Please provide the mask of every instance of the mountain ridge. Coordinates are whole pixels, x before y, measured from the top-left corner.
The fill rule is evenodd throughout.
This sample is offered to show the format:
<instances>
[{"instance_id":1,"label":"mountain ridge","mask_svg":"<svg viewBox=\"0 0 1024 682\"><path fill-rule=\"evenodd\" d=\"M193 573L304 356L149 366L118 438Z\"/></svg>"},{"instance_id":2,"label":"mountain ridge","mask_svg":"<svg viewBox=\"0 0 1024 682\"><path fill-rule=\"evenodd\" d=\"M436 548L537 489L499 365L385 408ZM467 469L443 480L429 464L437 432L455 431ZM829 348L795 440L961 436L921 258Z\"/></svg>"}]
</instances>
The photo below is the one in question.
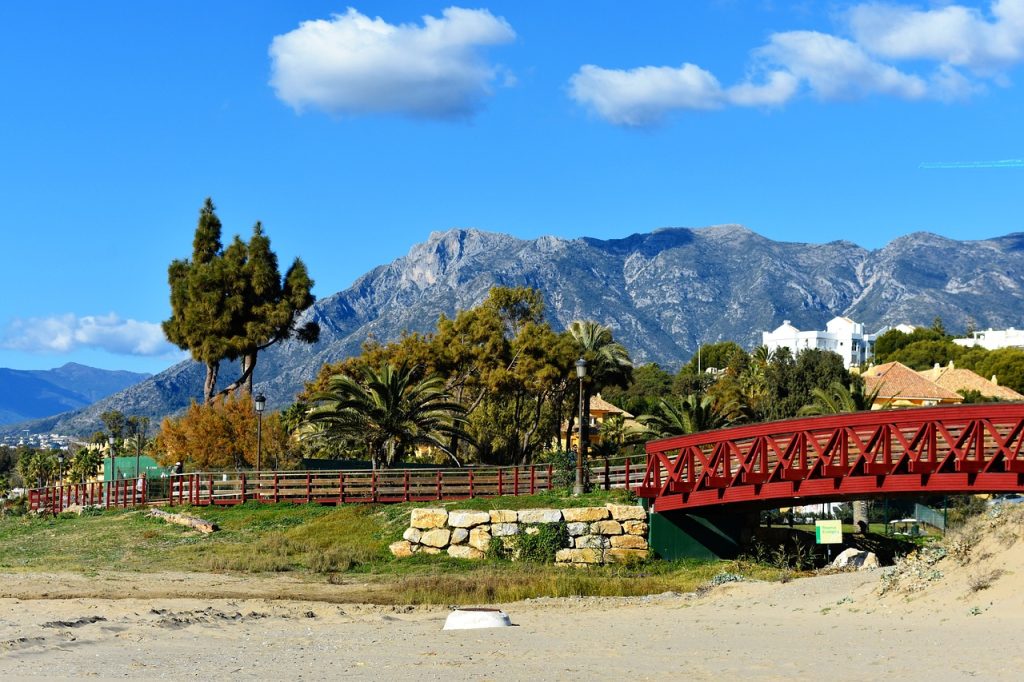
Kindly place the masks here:
<instances>
[{"instance_id":1,"label":"mountain ridge","mask_svg":"<svg viewBox=\"0 0 1024 682\"><path fill-rule=\"evenodd\" d=\"M406 255L371 269L346 289L321 299L303 316L321 323L321 341L312 347L290 340L260 354L255 383L273 407L285 406L322 365L357 353L367 337L389 342L405 331L430 331L439 316L479 304L492 286L532 286L544 293L547 319L559 330L576 318L591 318L609 326L638 362L654 361L671 368L687 360L699 344L730 339L749 347L759 343L761 331L773 329L786 318L802 329L820 329L834 315L848 315L872 329L904 322L927 325L939 315L950 329L962 328L970 317L980 326L1019 326L1024 294L1024 232L961 242L922 231L904 235L873 251L843 239L823 244L773 241L741 225L726 224L700 228L668 227L612 239L544 237L528 239L470 228L431 232L427 240L413 245ZM201 393L202 369L189 360L89 407L48 421L49 428L88 432L102 410L113 408L154 417L181 409ZM236 370L225 366L220 375L229 379Z\"/></svg>"}]
</instances>

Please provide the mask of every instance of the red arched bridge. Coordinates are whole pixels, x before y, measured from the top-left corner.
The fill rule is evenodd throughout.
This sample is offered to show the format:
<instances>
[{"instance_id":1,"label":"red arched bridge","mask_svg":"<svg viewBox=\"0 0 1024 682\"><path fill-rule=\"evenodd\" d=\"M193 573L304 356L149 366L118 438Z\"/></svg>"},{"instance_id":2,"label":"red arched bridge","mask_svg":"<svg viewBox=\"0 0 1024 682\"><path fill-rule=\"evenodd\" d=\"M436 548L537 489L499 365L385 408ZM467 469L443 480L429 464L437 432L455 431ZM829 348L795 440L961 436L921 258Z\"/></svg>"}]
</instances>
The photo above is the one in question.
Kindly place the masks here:
<instances>
[{"instance_id":1,"label":"red arched bridge","mask_svg":"<svg viewBox=\"0 0 1024 682\"><path fill-rule=\"evenodd\" d=\"M1024 435L1024 404L1009 403L864 412L795 419L730 428L654 441L647 444L648 461L642 484L635 490L639 496L653 499L655 511L711 511L714 506L741 504L764 507L787 506L798 500L800 504L888 495L1024 492Z\"/></svg>"}]
</instances>

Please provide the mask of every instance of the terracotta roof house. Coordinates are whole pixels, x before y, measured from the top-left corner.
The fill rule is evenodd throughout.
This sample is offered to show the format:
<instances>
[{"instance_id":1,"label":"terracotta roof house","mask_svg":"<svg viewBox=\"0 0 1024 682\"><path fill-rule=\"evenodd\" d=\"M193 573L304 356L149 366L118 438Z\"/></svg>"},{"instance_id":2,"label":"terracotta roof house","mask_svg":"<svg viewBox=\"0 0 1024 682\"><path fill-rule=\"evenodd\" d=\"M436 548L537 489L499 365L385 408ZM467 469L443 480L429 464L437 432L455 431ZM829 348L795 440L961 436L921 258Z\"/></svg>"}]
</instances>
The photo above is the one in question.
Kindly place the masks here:
<instances>
[{"instance_id":1,"label":"terracotta roof house","mask_svg":"<svg viewBox=\"0 0 1024 682\"><path fill-rule=\"evenodd\" d=\"M918 374L946 389L954 392L965 391L978 391L982 396L1007 401L1024 401L1024 396L1009 388L998 384L995 375L990 381L968 369L957 368L951 360L949 365L944 367L937 364L933 369L918 372Z\"/></svg>"},{"instance_id":2,"label":"terracotta roof house","mask_svg":"<svg viewBox=\"0 0 1024 682\"><path fill-rule=\"evenodd\" d=\"M590 415L589 438L589 443L599 443L601 439L600 434L601 425L607 420L618 415L624 417L624 427L628 430L639 430L644 427L635 420L633 415L604 400L600 393L590 397L589 410ZM565 439L568 422L563 422L560 431L560 437L563 443ZM571 440L575 444L578 440L578 433L574 433Z\"/></svg>"},{"instance_id":3,"label":"terracotta roof house","mask_svg":"<svg viewBox=\"0 0 1024 682\"><path fill-rule=\"evenodd\" d=\"M899 362L891 362L868 368L863 374L865 382L865 391L868 395L878 390L872 409L881 409L887 407L930 406L963 403L963 397L955 392L939 385Z\"/></svg>"}]
</instances>

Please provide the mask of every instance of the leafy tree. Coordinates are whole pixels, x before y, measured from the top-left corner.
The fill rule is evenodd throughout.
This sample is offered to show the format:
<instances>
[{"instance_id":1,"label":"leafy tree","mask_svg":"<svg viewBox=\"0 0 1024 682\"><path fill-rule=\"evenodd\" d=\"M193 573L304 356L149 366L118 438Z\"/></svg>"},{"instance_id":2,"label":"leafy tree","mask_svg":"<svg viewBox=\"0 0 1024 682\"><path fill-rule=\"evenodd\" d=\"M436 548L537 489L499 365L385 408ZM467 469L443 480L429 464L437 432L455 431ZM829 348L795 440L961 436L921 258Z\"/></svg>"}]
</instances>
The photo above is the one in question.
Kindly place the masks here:
<instances>
[{"instance_id":1,"label":"leafy tree","mask_svg":"<svg viewBox=\"0 0 1024 682\"><path fill-rule=\"evenodd\" d=\"M665 437L690 434L729 426L733 422L736 405L718 405L713 396L690 394L679 399L664 399L660 401L657 413L642 415L637 419L646 425L651 433L657 437Z\"/></svg>"},{"instance_id":2,"label":"leafy tree","mask_svg":"<svg viewBox=\"0 0 1024 682\"><path fill-rule=\"evenodd\" d=\"M919 327L909 334L893 328L878 337L875 342L873 355L875 364L880 364L891 361L894 353L913 343L924 341L942 341L944 336L934 329Z\"/></svg>"},{"instance_id":3,"label":"leafy tree","mask_svg":"<svg viewBox=\"0 0 1024 682\"><path fill-rule=\"evenodd\" d=\"M359 378L341 374L331 377L326 390L311 397L314 405L307 413L305 423L314 427L301 433L304 438L327 442L361 440L365 443L373 468L380 466L389 467L401 462L416 446L427 446L447 452L446 444L440 439L463 427L465 408L453 401L443 387L443 378L435 376L415 382L410 368L387 365L378 370L364 365Z\"/></svg>"},{"instance_id":4,"label":"leafy tree","mask_svg":"<svg viewBox=\"0 0 1024 682\"><path fill-rule=\"evenodd\" d=\"M319 326L314 321L298 326L298 316L316 300L311 292L313 283L303 262L296 258L282 281L276 257L260 223L256 222L250 242L245 243L237 235L226 249L221 242L221 225L212 202L208 197L201 211L193 242L193 258L173 260L168 270L172 316L162 324L166 337L206 366L203 401L210 403L215 395L220 361L241 359L241 375L217 395L226 394L244 386L251 392L252 376L259 351L293 336L309 344L319 338Z\"/></svg>"},{"instance_id":5,"label":"leafy tree","mask_svg":"<svg viewBox=\"0 0 1024 682\"><path fill-rule=\"evenodd\" d=\"M852 377L845 368L841 357L834 353L817 349L807 349L800 352L795 360L787 353L777 353L775 358L766 370L767 399L762 418L770 420L787 418L795 416L803 406L811 402L813 398L813 389L818 388L825 389L836 381L846 386L861 379Z\"/></svg>"},{"instance_id":6,"label":"leafy tree","mask_svg":"<svg viewBox=\"0 0 1024 682\"><path fill-rule=\"evenodd\" d=\"M963 353L963 348L955 344L949 339L941 339L939 340L923 340L910 343L890 354L887 361L896 361L916 370L923 370L932 368L935 364L946 365L949 361L958 359Z\"/></svg>"},{"instance_id":7,"label":"leafy tree","mask_svg":"<svg viewBox=\"0 0 1024 682\"><path fill-rule=\"evenodd\" d=\"M620 408L634 415L650 412L655 409L660 399L670 394L672 389L673 375L663 369L656 363L649 363L634 368L631 378L627 387L610 386L603 390L603 397Z\"/></svg>"},{"instance_id":8,"label":"leafy tree","mask_svg":"<svg viewBox=\"0 0 1024 682\"><path fill-rule=\"evenodd\" d=\"M257 419L250 396L229 397L211 404L192 403L185 415L177 418L166 417L152 447L159 461L166 466L179 460L191 470L204 470L241 469L255 464L257 457ZM271 456L277 467L289 457L289 443L279 413L264 413L262 431L262 444L264 461L270 461Z\"/></svg>"},{"instance_id":9,"label":"leafy tree","mask_svg":"<svg viewBox=\"0 0 1024 682\"><path fill-rule=\"evenodd\" d=\"M45 487L57 477L58 467L55 452L47 450L30 450L19 455L17 469L20 476L26 487Z\"/></svg>"},{"instance_id":10,"label":"leafy tree","mask_svg":"<svg viewBox=\"0 0 1024 682\"><path fill-rule=\"evenodd\" d=\"M68 471L68 479L74 482L84 483L97 474L102 464L102 453L98 449L92 448L80 448L75 454L71 460Z\"/></svg>"},{"instance_id":11,"label":"leafy tree","mask_svg":"<svg viewBox=\"0 0 1024 682\"><path fill-rule=\"evenodd\" d=\"M942 319L937 315L933 320L931 328L932 332L933 331L941 337L946 337L947 335Z\"/></svg>"},{"instance_id":12,"label":"leafy tree","mask_svg":"<svg viewBox=\"0 0 1024 682\"><path fill-rule=\"evenodd\" d=\"M118 447L122 442L128 425L128 419L123 413L117 410L107 410L100 415L100 419L104 424L107 430L107 434L115 439L112 448L112 454L116 454ZM105 437L102 442L107 442Z\"/></svg>"},{"instance_id":13,"label":"leafy tree","mask_svg":"<svg viewBox=\"0 0 1024 682\"><path fill-rule=\"evenodd\" d=\"M605 386L613 385L626 386L631 376L633 364L628 352L622 345L614 341L611 329L592 320L578 320L571 322L567 330L575 341L576 353L587 362L587 374L583 384L582 405L589 406L591 397ZM580 440L589 443L589 419L585 419L580 426ZM568 440L575 420L575 411L570 411L567 433Z\"/></svg>"},{"instance_id":14,"label":"leafy tree","mask_svg":"<svg viewBox=\"0 0 1024 682\"><path fill-rule=\"evenodd\" d=\"M864 394L861 383L848 386L837 381L831 384L826 388L815 387L810 390L813 401L800 409L798 415L807 416L846 413L871 410L881 387L870 393Z\"/></svg>"},{"instance_id":15,"label":"leafy tree","mask_svg":"<svg viewBox=\"0 0 1024 682\"><path fill-rule=\"evenodd\" d=\"M1003 348L990 351L979 357L973 364L973 370L984 378L996 377L999 383L1024 394L1024 349L1016 348Z\"/></svg>"}]
</instances>

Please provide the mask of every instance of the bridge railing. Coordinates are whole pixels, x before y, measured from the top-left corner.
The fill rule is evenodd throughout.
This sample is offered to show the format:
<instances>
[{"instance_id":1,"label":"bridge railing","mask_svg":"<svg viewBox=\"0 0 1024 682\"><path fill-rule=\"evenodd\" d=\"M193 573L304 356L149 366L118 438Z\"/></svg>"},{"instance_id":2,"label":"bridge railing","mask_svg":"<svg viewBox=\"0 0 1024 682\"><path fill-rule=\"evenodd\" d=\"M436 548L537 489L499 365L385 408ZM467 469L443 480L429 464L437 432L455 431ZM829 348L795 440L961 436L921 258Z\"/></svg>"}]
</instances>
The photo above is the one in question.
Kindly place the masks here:
<instances>
[{"instance_id":1,"label":"bridge railing","mask_svg":"<svg viewBox=\"0 0 1024 682\"><path fill-rule=\"evenodd\" d=\"M636 491L639 496L657 499L656 509L682 508L746 501L813 496L841 499L865 493L879 495L889 492L935 491L991 492L1024 488L1024 455L1021 451L1024 440L1024 403L996 404L875 411L788 420L737 427L653 441L646 446L648 458L643 484Z\"/></svg>"},{"instance_id":2,"label":"bridge railing","mask_svg":"<svg viewBox=\"0 0 1024 682\"><path fill-rule=\"evenodd\" d=\"M117 481L45 487L28 491L30 510L58 513L76 505L87 507L124 507L143 504L190 505L236 505L248 502L269 503L312 503L329 504L445 501L482 497L531 495L554 489L557 485L554 467L551 463L508 467L472 467L437 469L383 469L379 470L196 472L149 480L126 479ZM595 460L591 462L591 484L593 488L633 490L642 482L645 470L640 458L620 458L613 460Z\"/></svg>"}]
</instances>

